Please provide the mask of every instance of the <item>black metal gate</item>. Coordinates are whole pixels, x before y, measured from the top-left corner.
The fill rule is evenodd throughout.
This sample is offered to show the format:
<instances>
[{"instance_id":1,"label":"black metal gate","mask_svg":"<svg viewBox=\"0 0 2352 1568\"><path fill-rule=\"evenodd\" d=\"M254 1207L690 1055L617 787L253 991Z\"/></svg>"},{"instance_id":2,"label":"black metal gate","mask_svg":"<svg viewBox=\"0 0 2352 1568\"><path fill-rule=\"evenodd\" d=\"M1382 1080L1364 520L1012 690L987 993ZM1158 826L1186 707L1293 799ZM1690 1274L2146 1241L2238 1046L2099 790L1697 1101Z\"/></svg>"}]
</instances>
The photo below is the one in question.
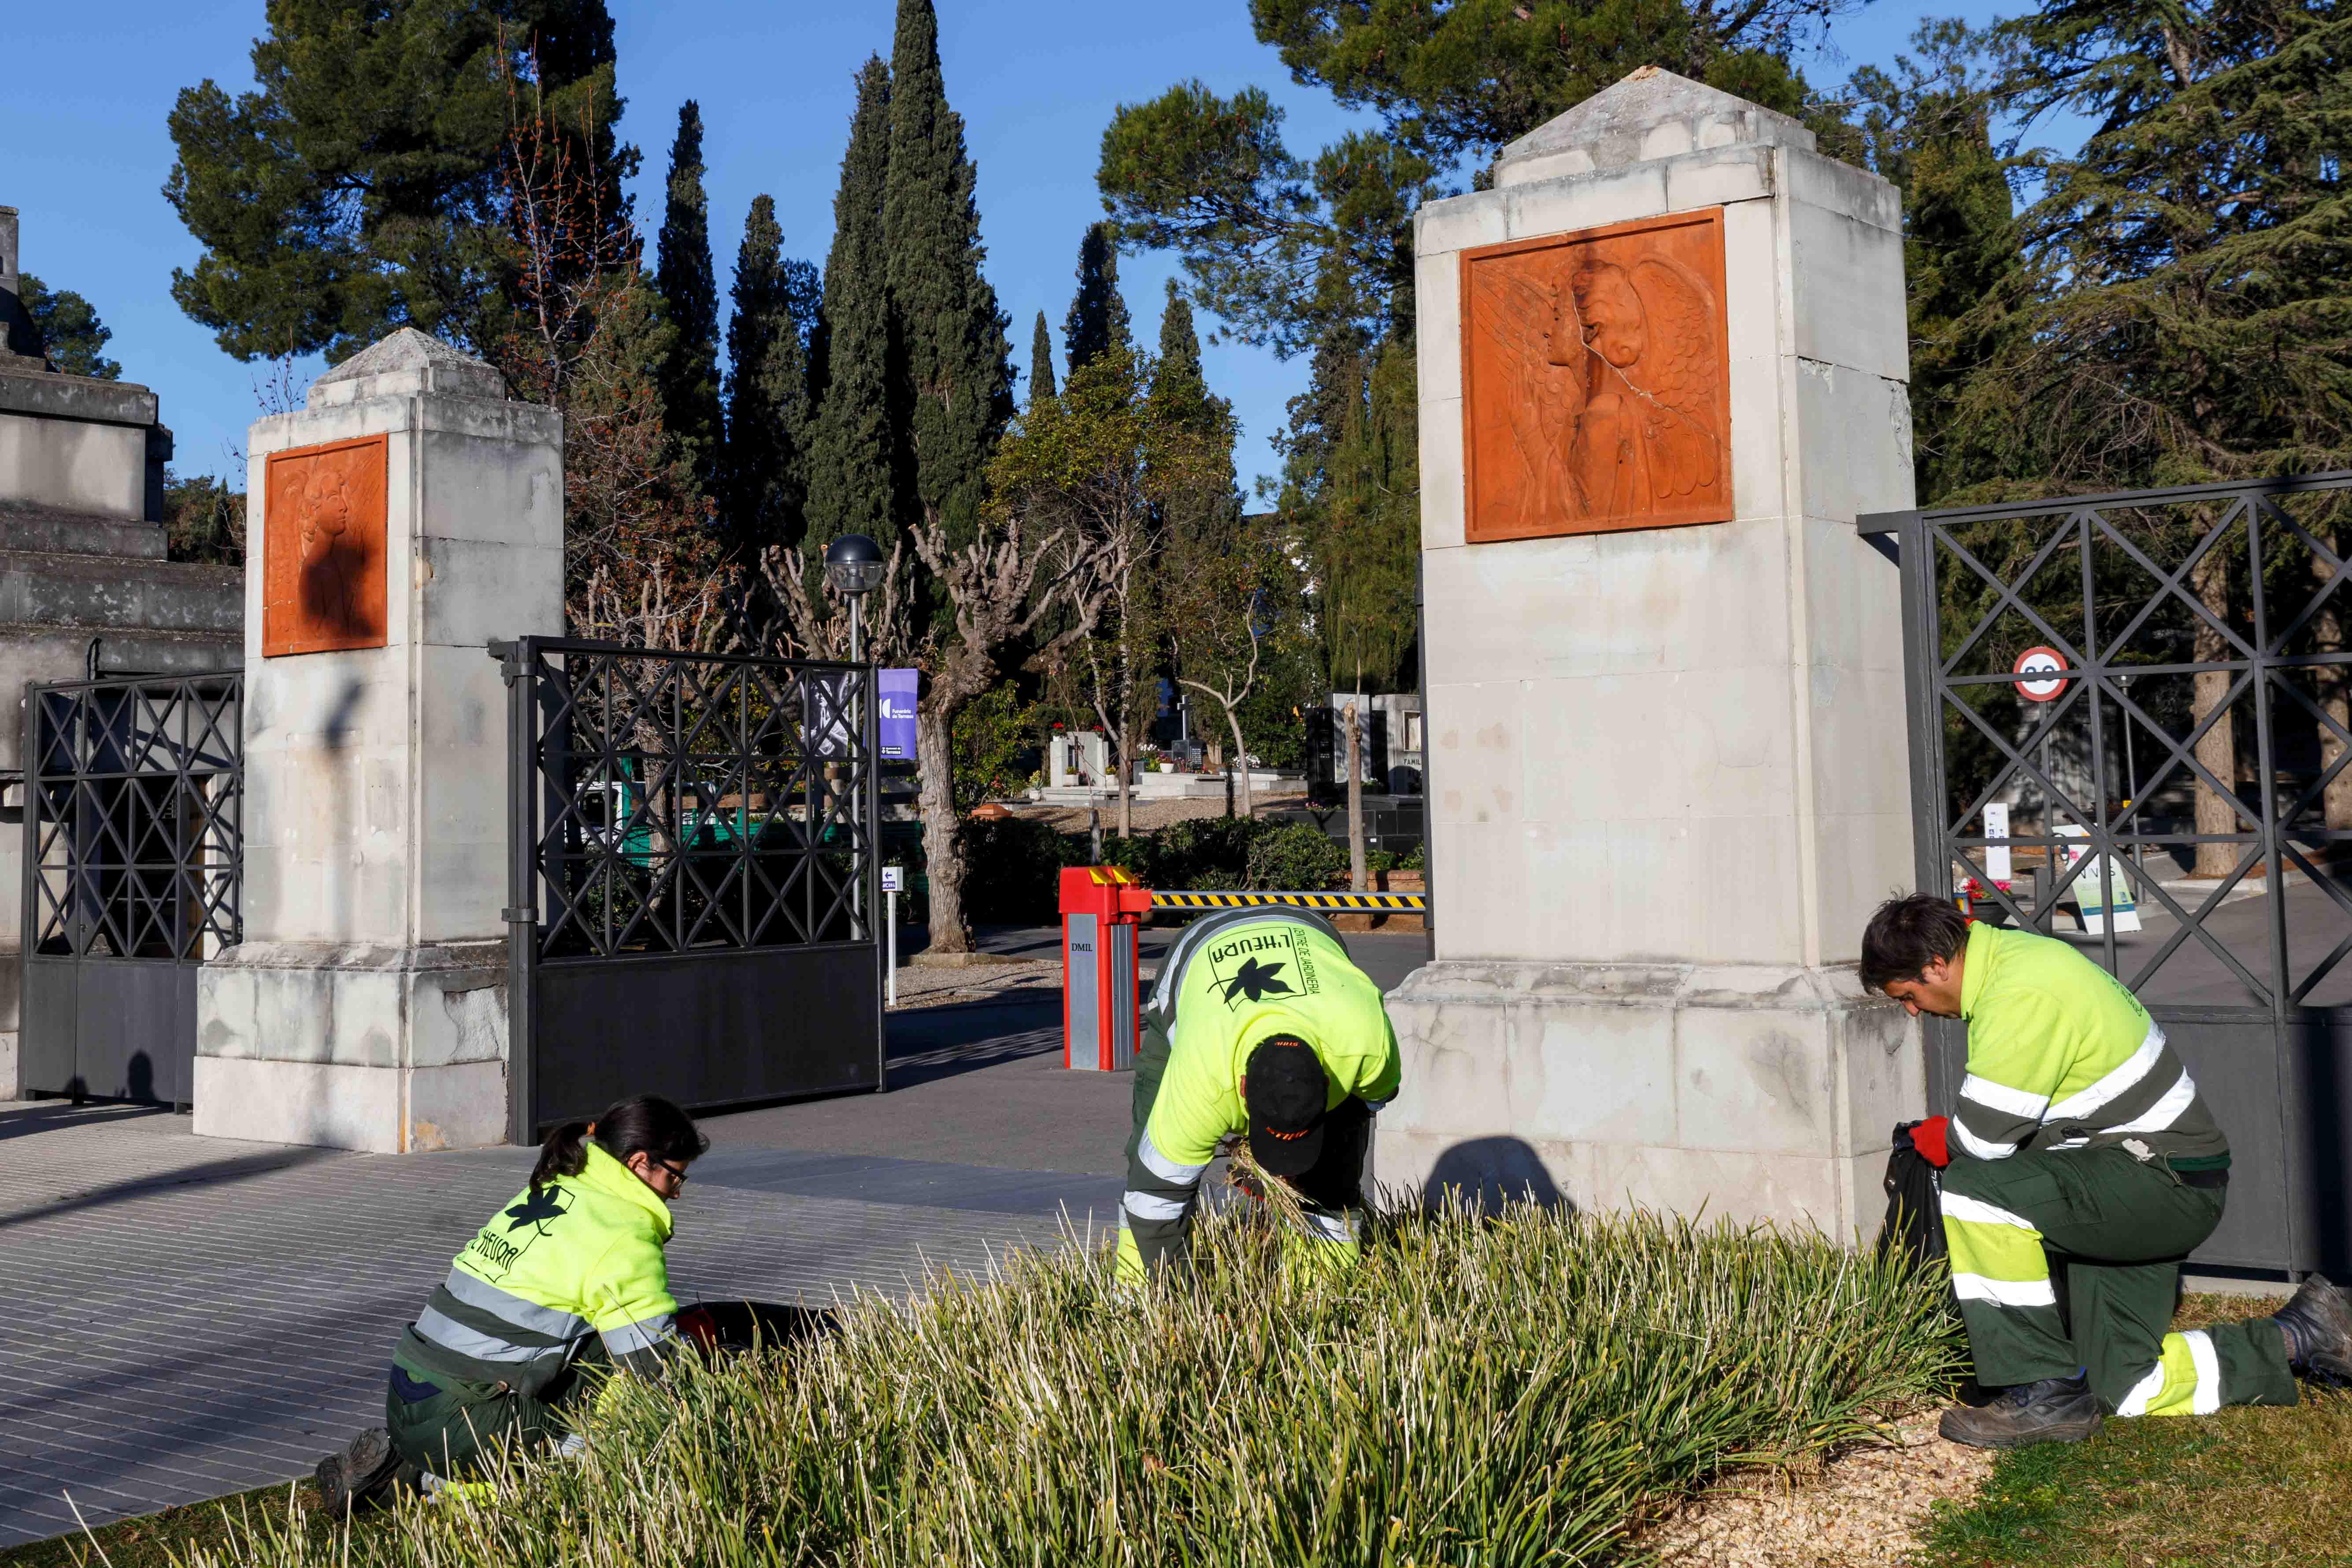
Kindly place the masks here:
<instances>
[{"instance_id":1,"label":"black metal gate","mask_svg":"<svg viewBox=\"0 0 2352 1568\"><path fill-rule=\"evenodd\" d=\"M528 638L493 646L510 690L509 1136L529 1143L551 1122L594 1113L623 1095L650 1091L700 1109L883 1086L882 949L879 942L874 671L872 667L668 652L574 640Z\"/></svg>"},{"instance_id":2,"label":"black metal gate","mask_svg":"<svg viewBox=\"0 0 2352 1568\"><path fill-rule=\"evenodd\" d=\"M1920 888L1970 899L1977 914L2064 936L2134 989L2179 1049L2231 1142L2234 1160L2227 1216L2197 1260L2208 1265L2293 1272L2352 1265L2352 725L2347 714L2352 591L2344 586L2352 472L1868 517L1863 532L1900 536L1917 881ZM1948 1106L1962 1071L1964 1028L1929 1021L1931 1100Z\"/></svg>"},{"instance_id":3,"label":"black metal gate","mask_svg":"<svg viewBox=\"0 0 2352 1568\"><path fill-rule=\"evenodd\" d=\"M133 678L29 687L25 712L24 920L20 1049L26 1091L169 1103L189 1102L196 1033L195 969L204 960L240 941L242 677L224 674L173 679Z\"/></svg>"}]
</instances>

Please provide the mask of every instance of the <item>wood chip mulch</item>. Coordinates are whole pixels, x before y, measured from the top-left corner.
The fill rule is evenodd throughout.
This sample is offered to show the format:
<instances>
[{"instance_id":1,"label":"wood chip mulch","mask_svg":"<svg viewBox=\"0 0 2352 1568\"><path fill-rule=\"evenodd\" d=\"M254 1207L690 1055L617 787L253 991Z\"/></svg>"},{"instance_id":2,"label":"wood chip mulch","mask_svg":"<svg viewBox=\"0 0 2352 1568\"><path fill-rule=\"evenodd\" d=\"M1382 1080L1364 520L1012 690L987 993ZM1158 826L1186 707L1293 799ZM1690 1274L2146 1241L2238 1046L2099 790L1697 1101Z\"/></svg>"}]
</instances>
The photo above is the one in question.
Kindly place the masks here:
<instances>
[{"instance_id":1,"label":"wood chip mulch","mask_svg":"<svg viewBox=\"0 0 2352 1568\"><path fill-rule=\"evenodd\" d=\"M1916 1533L1937 1499L1964 1503L1979 1490L1993 1466L1991 1453L1944 1441L1935 1431L1940 1410L1931 1410L1894 1425L1889 1444L1855 1447L1822 1465L1793 1472L1762 1469L1738 1472L1643 1532L1635 1543L1666 1563L1721 1568L1895 1568L1911 1561Z\"/></svg>"}]
</instances>

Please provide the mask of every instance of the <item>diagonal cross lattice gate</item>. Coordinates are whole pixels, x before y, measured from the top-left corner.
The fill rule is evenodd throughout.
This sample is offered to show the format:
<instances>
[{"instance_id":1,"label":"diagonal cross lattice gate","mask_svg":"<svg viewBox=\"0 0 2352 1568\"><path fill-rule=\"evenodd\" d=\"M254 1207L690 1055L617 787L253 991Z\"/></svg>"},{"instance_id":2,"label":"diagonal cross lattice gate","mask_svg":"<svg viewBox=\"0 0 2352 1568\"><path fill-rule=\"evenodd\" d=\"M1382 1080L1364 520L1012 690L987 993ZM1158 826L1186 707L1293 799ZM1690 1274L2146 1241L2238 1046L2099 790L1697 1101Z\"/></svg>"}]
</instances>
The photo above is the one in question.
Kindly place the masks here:
<instances>
[{"instance_id":1,"label":"diagonal cross lattice gate","mask_svg":"<svg viewBox=\"0 0 2352 1568\"><path fill-rule=\"evenodd\" d=\"M242 677L225 673L178 679L142 677L30 687L26 703L21 1053L25 1092L180 1103L189 1101L196 1037L196 968L241 939Z\"/></svg>"},{"instance_id":2,"label":"diagonal cross lattice gate","mask_svg":"<svg viewBox=\"0 0 2352 1568\"><path fill-rule=\"evenodd\" d=\"M2293 1272L2352 1265L2352 752L2346 543L2352 541L2352 472L1863 518L1864 533L1899 539L1917 885L1969 900L1976 914L2065 938L2135 991L2175 1044L2231 1141L2234 1160L2227 1213L2200 1263ZM1929 1020L1930 1102L1948 1108L1966 1059L1963 1025Z\"/></svg>"},{"instance_id":3,"label":"diagonal cross lattice gate","mask_svg":"<svg viewBox=\"0 0 2352 1568\"><path fill-rule=\"evenodd\" d=\"M879 937L874 671L872 667L659 651L572 640L530 638L491 646L509 685L509 1137L527 1143L555 1121L594 1114L625 1094L652 1091L700 1109L883 1086L882 951Z\"/></svg>"}]
</instances>

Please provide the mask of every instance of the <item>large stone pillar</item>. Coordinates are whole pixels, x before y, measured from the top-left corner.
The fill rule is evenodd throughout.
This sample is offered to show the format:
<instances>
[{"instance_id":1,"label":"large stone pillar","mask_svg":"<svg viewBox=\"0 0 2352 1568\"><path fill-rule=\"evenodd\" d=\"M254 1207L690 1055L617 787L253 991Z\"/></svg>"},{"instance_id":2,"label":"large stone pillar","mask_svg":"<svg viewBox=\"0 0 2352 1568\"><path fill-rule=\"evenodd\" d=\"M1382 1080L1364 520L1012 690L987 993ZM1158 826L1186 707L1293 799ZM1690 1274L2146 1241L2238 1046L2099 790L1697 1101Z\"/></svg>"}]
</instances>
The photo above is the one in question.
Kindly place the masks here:
<instances>
[{"instance_id":1,"label":"large stone pillar","mask_svg":"<svg viewBox=\"0 0 2352 1568\"><path fill-rule=\"evenodd\" d=\"M1379 1124L1383 1179L1559 1194L1576 1204L1813 1221L1840 1237L1874 1226L1889 1127L1925 1100L1921 1059L1901 1011L1862 996L1852 968L1868 910L1911 876L1897 574L1855 535L1855 514L1913 504L1898 195L1885 180L1822 156L1798 122L1664 71L1643 70L1505 149L1493 189L1425 205L1416 226L1428 750L1437 955L1390 998L1404 1054L1404 1093Z\"/></svg>"},{"instance_id":2,"label":"large stone pillar","mask_svg":"<svg viewBox=\"0 0 2352 1568\"><path fill-rule=\"evenodd\" d=\"M506 1137L506 694L488 641L563 630L562 424L554 411L509 400L497 371L413 330L402 330L317 381L303 410L258 420L250 431L246 722L244 941L200 971L194 1122L198 1133L385 1152L495 1143Z\"/></svg>"}]
</instances>

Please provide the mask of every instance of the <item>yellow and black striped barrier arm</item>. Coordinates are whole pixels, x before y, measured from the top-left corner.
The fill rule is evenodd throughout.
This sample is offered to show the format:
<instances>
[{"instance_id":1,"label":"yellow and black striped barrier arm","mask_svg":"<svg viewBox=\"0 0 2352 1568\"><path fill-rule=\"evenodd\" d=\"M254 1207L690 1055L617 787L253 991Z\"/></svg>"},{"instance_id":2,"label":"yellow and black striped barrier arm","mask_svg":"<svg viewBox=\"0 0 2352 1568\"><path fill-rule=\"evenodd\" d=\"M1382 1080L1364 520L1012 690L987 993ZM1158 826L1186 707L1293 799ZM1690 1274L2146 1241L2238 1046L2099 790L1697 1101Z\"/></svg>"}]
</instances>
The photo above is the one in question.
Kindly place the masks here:
<instances>
[{"instance_id":1,"label":"yellow and black striped barrier arm","mask_svg":"<svg viewBox=\"0 0 2352 1568\"><path fill-rule=\"evenodd\" d=\"M1192 891L1151 889L1150 895L1154 910L1227 909L1270 905L1338 910L1426 911L1428 905L1426 893L1386 892L1260 891Z\"/></svg>"}]
</instances>

